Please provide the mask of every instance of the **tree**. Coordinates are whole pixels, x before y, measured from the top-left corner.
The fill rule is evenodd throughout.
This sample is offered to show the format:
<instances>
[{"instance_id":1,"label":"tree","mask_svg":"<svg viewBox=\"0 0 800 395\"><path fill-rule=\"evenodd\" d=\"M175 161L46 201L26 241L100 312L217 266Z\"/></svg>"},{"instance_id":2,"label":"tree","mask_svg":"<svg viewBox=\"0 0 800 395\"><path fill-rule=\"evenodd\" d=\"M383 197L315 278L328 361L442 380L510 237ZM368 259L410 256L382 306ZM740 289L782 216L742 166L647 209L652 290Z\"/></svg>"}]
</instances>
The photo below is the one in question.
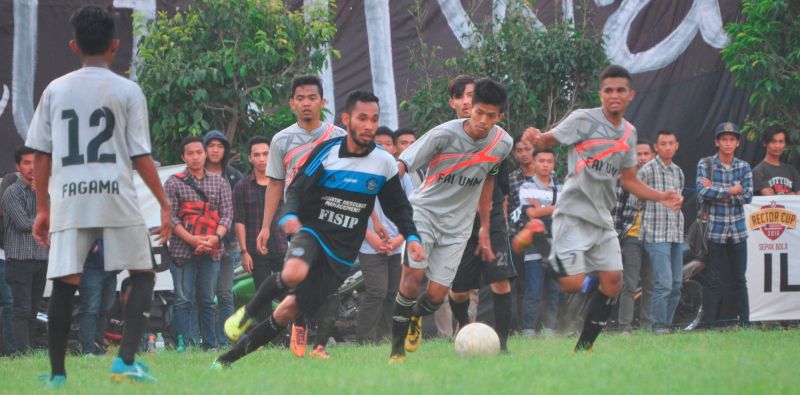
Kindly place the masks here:
<instances>
[{"instance_id":1,"label":"tree","mask_svg":"<svg viewBox=\"0 0 800 395\"><path fill-rule=\"evenodd\" d=\"M744 0L742 11L745 21L729 24L724 27L733 40L721 53L727 67L736 79L736 84L751 91L749 101L755 111L748 117L743 129L750 140L754 140L771 127L777 125L782 125L788 128L792 141L797 142L800 137L800 2L780 0ZM800 151L800 145L795 144L792 149L796 156Z\"/></svg>"},{"instance_id":2,"label":"tree","mask_svg":"<svg viewBox=\"0 0 800 395\"><path fill-rule=\"evenodd\" d=\"M401 105L403 109L411 112L411 123L422 132L452 117L453 111L447 106L446 79L460 73L483 77L490 77L504 84L508 90L509 102L502 125L513 135L520 135L528 125L545 129L549 128L574 109L597 103L597 74L608 62L604 49L601 35L591 27L590 14L584 12L582 21L576 21L576 26L566 22L557 22L547 26L545 30L537 29L536 23L521 7L529 7L523 0L509 1L505 21L497 28L493 30L490 21L476 29L470 40L474 45L465 49L462 57L448 59L444 63L435 61L438 48L421 43L413 50L411 67L421 76L419 90Z\"/></svg>"},{"instance_id":3,"label":"tree","mask_svg":"<svg viewBox=\"0 0 800 395\"><path fill-rule=\"evenodd\" d=\"M319 72L325 61L327 48L336 33L330 6L314 8L308 20L301 11L291 11L279 0L198 0L186 9L178 11L172 16L164 12L145 26L146 32L138 48L142 66L138 69L138 81L147 97L156 156L164 162L173 163L180 159L176 144L184 135L197 135L214 128L222 130L232 144L238 144L257 134L270 136L295 120L288 106L290 80L295 74Z\"/></svg>"}]
</instances>

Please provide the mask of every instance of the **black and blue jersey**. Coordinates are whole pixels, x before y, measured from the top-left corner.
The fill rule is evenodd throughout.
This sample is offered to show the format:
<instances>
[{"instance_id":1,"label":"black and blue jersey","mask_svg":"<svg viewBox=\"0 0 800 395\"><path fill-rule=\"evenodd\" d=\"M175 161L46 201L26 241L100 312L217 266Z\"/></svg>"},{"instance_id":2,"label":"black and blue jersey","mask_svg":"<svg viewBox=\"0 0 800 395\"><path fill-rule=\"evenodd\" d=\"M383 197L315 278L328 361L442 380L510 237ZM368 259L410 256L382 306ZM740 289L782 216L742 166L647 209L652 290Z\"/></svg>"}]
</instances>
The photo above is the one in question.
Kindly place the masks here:
<instances>
[{"instance_id":1,"label":"black and blue jersey","mask_svg":"<svg viewBox=\"0 0 800 395\"><path fill-rule=\"evenodd\" d=\"M301 231L313 235L320 243L331 260L350 267L355 261L366 232L369 217L373 210L376 195L379 199L385 215L397 225L399 232L409 240L419 240L412 216L412 209L402 188L395 159L392 155L381 149L376 149L374 144L365 153L355 154L348 151L344 136L323 142L315 148L286 191L286 197L281 224L290 218L298 218L302 225Z\"/></svg>"}]
</instances>

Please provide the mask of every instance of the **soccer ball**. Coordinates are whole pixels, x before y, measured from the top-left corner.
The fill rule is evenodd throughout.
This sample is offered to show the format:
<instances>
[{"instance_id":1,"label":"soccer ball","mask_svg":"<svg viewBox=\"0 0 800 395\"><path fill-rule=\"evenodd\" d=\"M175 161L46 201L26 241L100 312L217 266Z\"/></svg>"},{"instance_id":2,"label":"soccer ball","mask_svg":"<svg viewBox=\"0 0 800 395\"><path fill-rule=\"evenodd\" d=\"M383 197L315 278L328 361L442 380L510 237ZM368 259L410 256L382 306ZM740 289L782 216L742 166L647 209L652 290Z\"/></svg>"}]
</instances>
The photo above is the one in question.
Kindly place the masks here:
<instances>
[{"instance_id":1,"label":"soccer ball","mask_svg":"<svg viewBox=\"0 0 800 395\"><path fill-rule=\"evenodd\" d=\"M481 323L471 323L459 330L455 340L455 351L458 356L464 358L478 356L490 356L497 355L500 350L500 341L498 336L494 330L488 325Z\"/></svg>"}]
</instances>

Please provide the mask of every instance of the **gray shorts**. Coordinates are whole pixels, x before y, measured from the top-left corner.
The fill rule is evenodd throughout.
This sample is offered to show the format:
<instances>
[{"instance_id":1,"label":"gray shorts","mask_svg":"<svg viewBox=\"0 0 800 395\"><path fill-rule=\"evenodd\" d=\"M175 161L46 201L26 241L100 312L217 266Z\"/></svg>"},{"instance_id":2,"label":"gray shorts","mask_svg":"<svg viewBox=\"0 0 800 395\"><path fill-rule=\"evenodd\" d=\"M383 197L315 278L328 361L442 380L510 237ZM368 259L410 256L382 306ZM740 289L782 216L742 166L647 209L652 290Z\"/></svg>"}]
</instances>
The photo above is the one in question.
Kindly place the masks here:
<instances>
[{"instance_id":1,"label":"gray shorts","mask_svg":"<svg viewBox=\"0 0 800 395\"><path fill-rule=\"evenodd\" d=\"M82 273L85 261L96 240L103 238L104 262L105 271L132 270L154 270L154 259L152 254L149 234L145 224L127 227L69 229L50 233L51 246L50 244L47 278L52 279Z\"/></svg>"},{"instance_id":2,"label":"gray shorts","mask_svg":"<svg viewBox=\"0 0 800 395\"><path fill-rule=\"evenodd\" d=\"M550 259L550 264L555 271L562 275L573 275L585 273L623 271L620 243L615 230L602 228L581 219L567 215L554 216L553 225L553 240Z\"/></svg>"},{"instance_id":3,"label":"gray shorts","mask_svg":"<svg viewBox=\"0 0 800 395\"><path fill-rule=\"evenodd\" d=\"M467 243L468 237L463 238L463 240L451 238L443 242L444 237L439 229L428 219L423 216L418 216L415 212L414 219L426 256L425 260L419 261L415 261L409 255L408 260L408 267L415 269L424 269L429 280L449 288L454 279Z\"/></svg>"}]
</instances>

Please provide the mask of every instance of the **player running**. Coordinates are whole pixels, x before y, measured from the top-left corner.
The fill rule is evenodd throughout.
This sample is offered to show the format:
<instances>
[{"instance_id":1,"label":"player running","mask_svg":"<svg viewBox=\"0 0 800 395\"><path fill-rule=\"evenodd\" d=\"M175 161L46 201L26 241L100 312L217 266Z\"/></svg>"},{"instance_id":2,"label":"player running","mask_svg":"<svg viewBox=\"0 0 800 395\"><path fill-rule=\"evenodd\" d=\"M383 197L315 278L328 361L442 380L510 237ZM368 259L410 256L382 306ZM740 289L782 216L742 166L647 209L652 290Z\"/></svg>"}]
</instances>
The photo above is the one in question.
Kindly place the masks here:
<instances>
[{"instance_id":1,"label":"player running","mask_svg":"<svg viewBox=\"0 0 800 395\"><path fill-rule=\"evenodd\" d=\"M546 134L535 128L527 128L524 135L536 148L545 149L560 144L568 147L568 174L553 215L553 243L549 262L559 279L563 292L577 293L582 288L586 273L597 272L601 288L590 300L583 329L574 351L591 351L594 341L605 326L622 284L622 265L620 245L615 231L611 210L615 201L615 186L619 178L625 189L642 199L657 201L669 208L679 210L683 199L677 191L660 192L652 189L637 178L636 142L637 136L634 126L623 118L626 108L635 97L629 72L621 66L611 65L601 72L599 96L603 107L575 110Z\"/></svg>"},{"instance_id":2,"label":"player running","mask_svg":"<svg viewBox=\"0 0 800 395\"><path fill-rule=\"evenodd\" d=\"M106 271L129 270L132 287L125 309L125 324L119 352L111 365L112 380L154 381L146 366L134 358L147 325L155 278L149 237L134 188L133 173L135 168L160 204L161 225L158 231L162 243L170 239L170 208L152 159L146 100L139 86L109 70L119 45L119 40L114 39L115 26L112 14L97 6L84 6L71 16L74 38L69 44L72 51L79 56L82 68L52 81L43 93L29 129L26 145L36 150L35 179L38 212L33 228L33 235L39 243L50 246L47 278L54 280L48 312L48 344L51 374L43 378L48 387L60 387L66 380L65 355L72 313L72 299L77 289L85 258L97 239L103 239ZM52 181L48 200L48 186L52 169Z\"/></svg>"},{"instance_id":3,"label":"player running","mask_svg":"<svg viewBox=\"0 0 800 395\"><path fill-rule=\"evenodd\" d=\"M283 271L269 276L258 289L253 299L230 319L234 325L225 327L237 338L246 335L233 348L215 361L214 367L225 367L262 346L276 336L300 313L311 314L323 304L330 294L336 291L346 277L358 254L377 195L385 213L397 226L408 242L408 250L413 260L423 260L425 255L412 219L411 207L402 188L396 163L391 154L374 146L374 133L378 126L379 110L378 98L369 92L355 91L347 96L342 122L347 128L347 136L324 142L312 151L307 162L300 169L287 190L283 216L280 221L287 234L294 235L288 247ZM252 322L253 313L262 305L287 292L289 293L269 318L245 334Z\"/></svg>"},{"instance_id":4,"label":"player running","mask_svg":"<svg viewBox=\"0 0 800 395\"><path fill-rule=\"evenodd\" d=\"M412 255L403 271L393 317L393 337L390 362L401 362L405 360L405 349L416 350L421 340L421 318L436 311L446 297L471 233L476 205L479 212L481 223L478 240L479 253L484 261L496 260L490 244L490 211L495 179L501 163L511 151L512 139L503 129L494 124L502 120L507 98L506 89L500 84L488 78L475 81L470 118L453 120L433 128L401 154L398 163L401 172L414 171L428 163L426 178L410 198L414 211L414 221L420 231L423 246L428 254L428 259L418 259ZM427 291L420 294L422 279L426 274L429 280Z\"/></svg>"}]
</instances>

